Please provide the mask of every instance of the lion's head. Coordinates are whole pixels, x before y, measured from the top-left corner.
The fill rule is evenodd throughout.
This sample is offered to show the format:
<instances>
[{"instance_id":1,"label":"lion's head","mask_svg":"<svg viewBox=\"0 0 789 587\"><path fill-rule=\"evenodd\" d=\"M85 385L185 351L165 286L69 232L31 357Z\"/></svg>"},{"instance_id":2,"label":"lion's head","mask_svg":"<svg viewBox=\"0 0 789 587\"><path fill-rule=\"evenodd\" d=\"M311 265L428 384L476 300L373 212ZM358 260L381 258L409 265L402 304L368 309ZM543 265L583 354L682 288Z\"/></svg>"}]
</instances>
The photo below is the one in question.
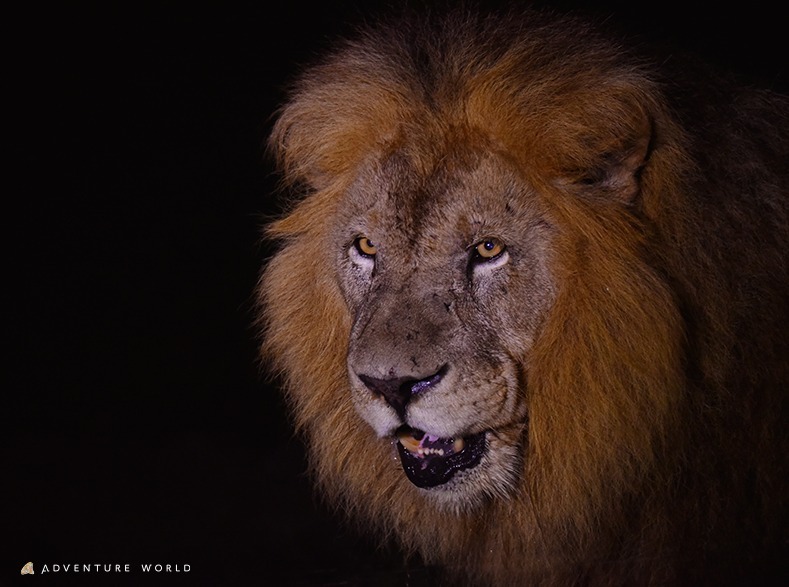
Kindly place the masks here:
<instances>
[{"instance_id":1,"label":"lion's head","mask_svg":"<svg viewBox=\"0 0 789 587\"><path fill-rule=\"evenodd\" d=\"M443 19L434 29L416 22L369 30L302 76L275 127L271 142L288 182L305 195L267 231L283 244L262 275L261 292L266 355L283 374L298 426L305 432L317 476L328 495L430 559L465 566L489 578L567 576L584 576L590 562L617 556L670 556L675 520L666 510L682 482L691 405L687 400L685 300L681 300L672 267L693 250L671 250L700 216L688 211L682 184L693 171L684 134L670 116L651 75L577 21L555 21L535 14L518 23L458 15Z\"/></svg>"}]
</instances>

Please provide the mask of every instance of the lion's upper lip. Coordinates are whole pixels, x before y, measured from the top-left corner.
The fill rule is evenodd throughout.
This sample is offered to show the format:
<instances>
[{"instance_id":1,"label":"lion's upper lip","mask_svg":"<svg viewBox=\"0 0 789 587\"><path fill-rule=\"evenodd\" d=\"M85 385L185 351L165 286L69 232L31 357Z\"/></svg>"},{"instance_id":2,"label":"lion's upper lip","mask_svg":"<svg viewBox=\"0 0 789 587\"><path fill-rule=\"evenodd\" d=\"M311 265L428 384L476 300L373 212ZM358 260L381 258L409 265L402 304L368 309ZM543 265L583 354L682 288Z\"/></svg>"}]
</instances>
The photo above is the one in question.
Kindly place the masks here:
<instances>
[{"instance_id":1,"label":"lion's upper lip","mask_svg":"<svg viewBox=\"0 0 789 587\"><path fill-rule=\"evenodd\" d=\"M444 484L460 471L472 468L478 464L486 449L485 432L463 437L442 438L408 426L401 426L396 432L398 448L403 468L410 481L419 487L428 488Z\"/></svg>"}]
</instances>

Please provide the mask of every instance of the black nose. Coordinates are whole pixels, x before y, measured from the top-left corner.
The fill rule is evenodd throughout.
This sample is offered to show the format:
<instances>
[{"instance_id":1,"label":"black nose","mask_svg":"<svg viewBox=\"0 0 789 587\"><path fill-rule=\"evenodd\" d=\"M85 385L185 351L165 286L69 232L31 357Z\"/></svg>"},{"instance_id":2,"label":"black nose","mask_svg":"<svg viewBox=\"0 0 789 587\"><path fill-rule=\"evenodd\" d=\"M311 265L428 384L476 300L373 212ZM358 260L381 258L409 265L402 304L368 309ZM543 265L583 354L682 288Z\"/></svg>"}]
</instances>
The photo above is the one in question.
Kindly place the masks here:
<instances>
[{"instance_id":1,"label":"black nose","mask_svg":"<svg viewBox=\"0 0 789 587\"><path fill-rule=\"evenodd\" d=\"M410 377L395 377L383 379L376 378L361 374L358 375L359 379L373 392L381 395L393 407L400 417L404 420L406 406L413 396L424 392L438 383L446 375L447 369L445 365L431 376L421 379Z\"/></svg>"}]
</instances>

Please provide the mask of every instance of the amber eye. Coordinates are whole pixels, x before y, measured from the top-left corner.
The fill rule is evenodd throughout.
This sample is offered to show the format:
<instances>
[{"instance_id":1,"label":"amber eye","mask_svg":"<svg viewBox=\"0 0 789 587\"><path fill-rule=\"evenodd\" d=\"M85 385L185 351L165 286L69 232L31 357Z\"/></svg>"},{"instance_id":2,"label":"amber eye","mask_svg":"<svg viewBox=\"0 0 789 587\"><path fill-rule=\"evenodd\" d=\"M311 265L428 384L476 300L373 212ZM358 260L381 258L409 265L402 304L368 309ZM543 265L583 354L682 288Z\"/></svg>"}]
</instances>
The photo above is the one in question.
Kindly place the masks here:
<instances>
[{"instance_id":1,"label":"amber eye","mask_svg":"<svg viewBox=\"0 0 789 587\"><path fill-rule=\"evenodd\" d=\"M476 258L482 261L490 260L496 258L504 252L505 248L504 244L496 238L487 238L474 245L474 252Z\"/></svg>"},{"instance_id":2,"label":"amber eye","mask_svg":"<svg viewBox=\"0 0 789 587\"><path fill-rule=\"evenodd\" d=\"M377 246L366 237L358 237L354 242L354 246L358 252L362 255L366 257L372 257L376 255L377 251Z\"/></svg>"}]
</instances>

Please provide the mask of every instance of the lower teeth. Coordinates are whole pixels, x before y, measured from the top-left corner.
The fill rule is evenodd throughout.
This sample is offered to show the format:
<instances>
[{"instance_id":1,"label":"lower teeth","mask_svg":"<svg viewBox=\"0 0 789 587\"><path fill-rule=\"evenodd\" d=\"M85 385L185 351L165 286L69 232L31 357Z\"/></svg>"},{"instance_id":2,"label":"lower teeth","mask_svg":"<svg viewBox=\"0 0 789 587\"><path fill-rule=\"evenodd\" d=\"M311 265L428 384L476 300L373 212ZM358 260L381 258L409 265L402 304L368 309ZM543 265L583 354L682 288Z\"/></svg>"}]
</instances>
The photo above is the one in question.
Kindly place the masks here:
<instances>
[{"instance_id":1,"label":"lower teeth","mask_svg":"<svg viewBox=\"0 0 789 587\"><path fill-rule=\"evenodd\" d=\"M416 452L420 455L435 455L444 456L445 452L443 449L419 448Z\"/></svg>"}]
</instances>

